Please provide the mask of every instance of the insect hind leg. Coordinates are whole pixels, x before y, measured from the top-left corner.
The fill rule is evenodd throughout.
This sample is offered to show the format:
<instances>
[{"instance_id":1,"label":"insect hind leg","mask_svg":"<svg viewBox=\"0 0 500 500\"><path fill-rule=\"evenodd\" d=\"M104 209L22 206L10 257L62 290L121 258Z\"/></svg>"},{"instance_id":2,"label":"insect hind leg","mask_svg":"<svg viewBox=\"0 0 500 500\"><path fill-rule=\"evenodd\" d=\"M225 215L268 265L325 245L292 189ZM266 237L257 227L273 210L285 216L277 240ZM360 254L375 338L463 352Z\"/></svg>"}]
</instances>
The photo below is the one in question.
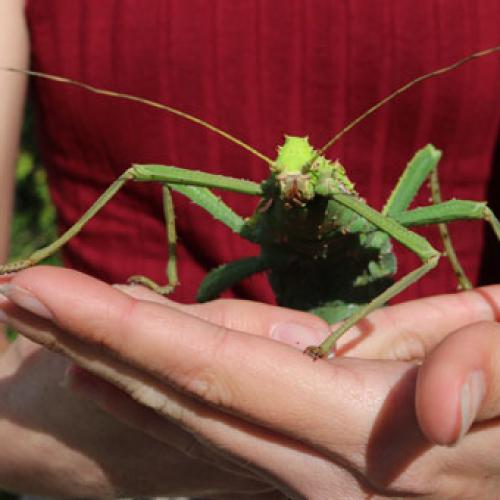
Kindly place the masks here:
<instances>
[{"instance_id":1,"label":"insect hind leg","mask_svg":"<svg viewBox=\"0 0 500 500\"><path fill-rule=\"evenodd\" d=\"M438 226L439 231L445 250L445 254L458 281L459 288L465 290L470 289L473 287L462 266L455 251L449 231L448 226L444 223L439 223ZM431 171L429 178L429 185L431 193L431 199L433 204L436 205L440 204L442 200L437 170L437 167Z\"/></svg>"},{"instance_id":2,"label":"insect hind leg","mask_svg":"<svg viewBox=\"0 0 500 500\"><path fill-rule=\"evenodd\" d=\"M429 180L429 186L431 193L431 201L433 205L438 205L442 203L438 175L438 166L441 156L441 152L433 146L429 144L415 154L408 164L383 209L382 213L387 216L397 218L406 211L420 189L427 179ZM461 289L471 289L472 285L461 265L454 249L448 228L444 222L438 224L439 231L445 250L445 255L447 256Z\"/></svg>"},{"instance_id":3,"label":"insect hind leg","mask_svg":"<svg viewBox=\"0 0 500 500\"><path fill-rule=\"evenodd\" d=\"M500 241L500 222L485 202L481 202L468 200L460 200L454 199L432 205L420 207L400 213L393 218L405 227L411 227L436 224L443 224L455 221L476 220L483 220L489 224L499 241Z\"/></svg>"}]
</instances>

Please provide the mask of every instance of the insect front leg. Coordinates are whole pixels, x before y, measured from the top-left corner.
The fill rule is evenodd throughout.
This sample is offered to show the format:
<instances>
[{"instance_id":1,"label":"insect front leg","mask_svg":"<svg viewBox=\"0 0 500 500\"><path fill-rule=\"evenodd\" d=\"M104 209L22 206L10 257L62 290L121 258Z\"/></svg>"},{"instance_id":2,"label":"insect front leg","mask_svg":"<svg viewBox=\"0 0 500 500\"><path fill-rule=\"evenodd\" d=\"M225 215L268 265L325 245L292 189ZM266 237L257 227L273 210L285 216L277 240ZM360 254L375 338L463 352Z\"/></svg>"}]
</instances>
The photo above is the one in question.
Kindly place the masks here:
<instances>
[{"instance_id":1,"label":"insect front leg","mask_svg":"<svg viewBox=\"0 0 500 500\"><path fill-rule=\"evenodd\" d=\"M245 237L242 231L245 221L217 196L206 187L187 184L164 184L164 210L168 240L168 260L167 267L168 285L162 286L145 276L133 276L129 278L129 282L143 285L160 294L169 294L179 283L177 272L175 215L171 193L171 189L185 196L205 210L240 236ZM265 263L259 255L234 261L216 268L205 277L198 291L197 300L203 302L216 298L225 290L254 274L262 271L266 268ZM164 167L168 169L173 167Z\"/></svg>"},{"instance_id":2,"label":"insect front leg","mask_svg":"<svg viewBox=\"0 0 500 500\"><path fill-rule=\"evenodd\" d=\"M34 265L58 251L65 244L82 230L86 223L94 217L113 197L123 186L126 182L131 180L139 182L159 182L183 193L210 213L217 219L222 221L238 234L244 224L243 219L235 213L217 197L207 189L207 187L218 188L247 194L262 195L262 190L259 184L250 181L169 166L157 165L135 165L128 169L117 179L109 187L92 205L78 221L52 243L36 251L26 259L11 262L0 267L0 275L18 271ZM170 262L167 272L174 273L175 257ZM167 213L170 202L168 196L165 204ZM167 232L172 231L167 220Z\"/></svg>"},{"instance_id":3,"label":"insect front leg","mask_svg":"<svg viewBox=\"0 0 500 500\"><path fill-rule=\"evenodd\" d=\"M52 243L36 251L25 259L14 261L6 264L0 267L0 275L15 272L32 266L57 252L60 248L81 231L88 221L92 219L113 197L123 186L126 182L135 178L134 168L129 168L117 179L109 186L106 190L92 205L78 221Z\"/></svg>"},{"instance_id":4,"label":"insect front leg","mask_svg":"<svg viewBox=\"0 0 500 500\"><path fill-rule=\"evenodd\" d=\"M337 201L360 215L376 227L385 232L392 238L398 241L421 258L423 264L393 284L369 303L357 311L338 328L319 346L310 346L304 352L315 359L324 357L330 353L336 342L344 333L374 310L380 307L418 280L437 265L441 254L424 238L406 228L393 219L385 216L370 207L355 197L347 194L337 194L331 196Z\"/></svg>"},{"instance_id":5,"label":"insect front leg","mask_svg":"<svg viewBox=\"0 0 500 500\"><path fill-rule=\"evenodd\" d=\"M453 221L481 219L489 223L496 236L500 241L500 223L486 203L466 200L450 200L443 202L441 197L438 176L438 162L442 153L429 144L417 153L409 163L384 208L382 213L393 218L406 227L419 226L437 224L439 228L447 256L462 289L469 289L473 287L465 273L454 250L449 232L446 224ZM406 210L416 193L428 176L433 205L410 210Z\"/></svg>"}]
</instances>

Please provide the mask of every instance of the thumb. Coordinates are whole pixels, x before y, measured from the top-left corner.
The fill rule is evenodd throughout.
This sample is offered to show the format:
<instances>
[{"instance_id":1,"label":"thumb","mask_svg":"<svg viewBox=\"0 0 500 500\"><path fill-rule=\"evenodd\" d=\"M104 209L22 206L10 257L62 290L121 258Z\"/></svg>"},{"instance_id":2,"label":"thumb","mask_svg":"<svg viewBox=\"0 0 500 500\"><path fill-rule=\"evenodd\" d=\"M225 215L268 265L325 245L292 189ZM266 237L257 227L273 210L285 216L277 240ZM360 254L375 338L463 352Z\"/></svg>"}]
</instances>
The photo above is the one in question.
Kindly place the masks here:
<instances>
[{"instance_id":1,"label":"thumb","mask_svg":"<svg viewBox=\"0 0 500 500\"><path fill-rule=\"evenodd\" d=\"M500 327L498 323L485 321L463 327L444 339L423 363L418 375L416 397L416 411L421 428L430 440L439 444L454 444L466 434L474 422L490 419L500 416L500 386L498 382L500 375Z\"/></svg>"}]
</instances>

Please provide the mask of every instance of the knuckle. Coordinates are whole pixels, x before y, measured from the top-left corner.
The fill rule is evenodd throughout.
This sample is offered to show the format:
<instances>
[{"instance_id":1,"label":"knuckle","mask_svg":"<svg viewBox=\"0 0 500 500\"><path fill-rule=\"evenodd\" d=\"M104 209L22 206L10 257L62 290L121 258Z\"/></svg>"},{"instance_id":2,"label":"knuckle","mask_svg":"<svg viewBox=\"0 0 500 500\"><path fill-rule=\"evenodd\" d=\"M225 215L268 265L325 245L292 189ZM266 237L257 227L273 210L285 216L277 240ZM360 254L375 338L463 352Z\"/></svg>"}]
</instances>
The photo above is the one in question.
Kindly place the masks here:
<instances>
[{"instance_id":1,"label":"knuckle","mask_svg":"<svg viewBox=\"0 0 500 500\"><path fill-rule=\"evenodd\" d=\"M420 334L412 331L407 331L400 334L394 343L390 346L391 353L390 358L399 361L408 361L423 360L428 353L429 347Z\"/></svg>"},{"instance_id":2,"label":"knuckle","mask_svg":"<svg viewBox=\"0 0 500 500\"><path fill-rule=\"evenodd\" d=\"M138 312L140 301L131 297L124 297L124 300L119 304L109 301L103 304L98 312L92 318L86 318L86 332L89 336L90 340L99 347L107 349L115 350L117 346L117 342L123 342L131 325L135 325L135 318Z\"/></svg>"},{"instance_id":3,"label":"knuckle","mask_svg":"<svg viewBox=\"0 0 500 500\"><path fill-rule=\"evenodd\" d=\"M234 391L229 376L219 367L224 365L218 361L229 355L231 341L230 336L230 331L223 327L218 327L214 333L210 348L204 353L205 361L202 365L191 368L186 371L182 388L195 397L202 400L207 401L216 406L231 407L234 400Z\"/></svg>"}]
</instances>

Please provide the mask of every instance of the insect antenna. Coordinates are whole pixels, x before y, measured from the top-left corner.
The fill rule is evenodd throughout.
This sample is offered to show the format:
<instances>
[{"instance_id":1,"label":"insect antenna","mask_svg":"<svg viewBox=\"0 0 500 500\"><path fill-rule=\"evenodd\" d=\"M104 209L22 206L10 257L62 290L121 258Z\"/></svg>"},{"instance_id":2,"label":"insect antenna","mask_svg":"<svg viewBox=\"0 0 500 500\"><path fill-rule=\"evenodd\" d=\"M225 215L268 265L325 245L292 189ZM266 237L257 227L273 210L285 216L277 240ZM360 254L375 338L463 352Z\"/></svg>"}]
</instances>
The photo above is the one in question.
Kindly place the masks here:
<instances>
[{"instance_id":1,"label":"insect antenna","mask_svg":"<svg viewBox=\"0 0 500 500\"><path fill-rule=\"evenodd\" d=\"M312 163L320 156L322 155L344 135L359 123L390 101L399 95L405 92L415 85L416 85L427 79L446 73L455 69L473 59L479 58L500 51L500 46L490 48L476 52L465 57L447 66L438 69L414 79L394 91L376 104L371 107L348 124L328 141L322 148L318 150L316 155L311 162Z\"/></svg>"},{"instance_id":2,"label":"insect antenna","mask_svg":"<svg viewBox=\"0 0 500 500\"><path fill-rule=\"evenodd\" d=\"M195 123L223 137L229 141L243 148L268 164L273 166L274 162L271 159L243 141L223 130L195 116L176 108L159 102L125 93L121 93L101 88L82 82L65 77L31 70L27 70L9 67L0 67L1 70L28 75L56 82L67 84L82 88L92 93L137 102L158 109L167 111L188 121Z\"/></svg>"}]
</instances>

